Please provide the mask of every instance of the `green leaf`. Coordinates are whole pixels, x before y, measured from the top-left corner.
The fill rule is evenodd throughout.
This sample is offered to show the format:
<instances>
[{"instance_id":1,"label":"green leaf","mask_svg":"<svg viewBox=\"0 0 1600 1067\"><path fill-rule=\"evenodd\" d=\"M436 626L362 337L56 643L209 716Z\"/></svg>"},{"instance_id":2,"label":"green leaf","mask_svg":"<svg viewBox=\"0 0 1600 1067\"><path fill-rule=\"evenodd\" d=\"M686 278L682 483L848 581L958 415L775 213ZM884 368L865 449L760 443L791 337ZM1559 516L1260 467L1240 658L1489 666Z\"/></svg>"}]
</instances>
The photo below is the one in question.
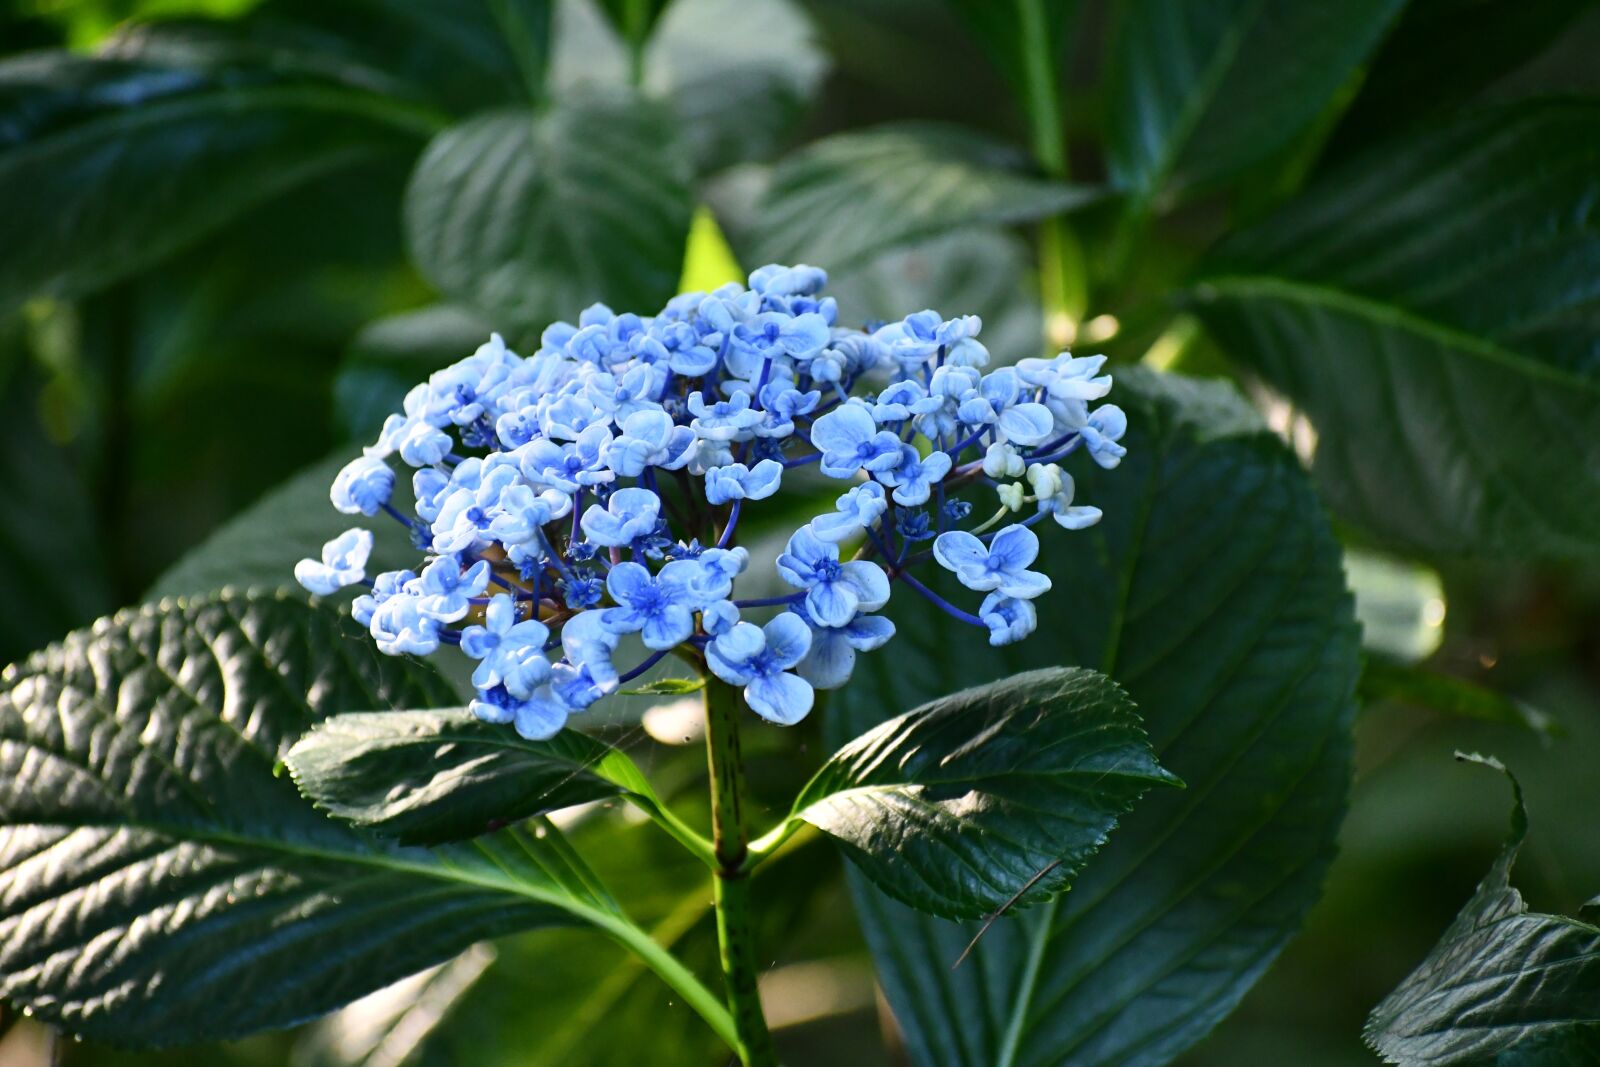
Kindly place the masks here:
<instances>
[{"instance_id":1,"label":"green leaf","mask_svg":"<svg viewBox=\"0 0 1600 1067\"><path fill-rule=\"evenodd\" d=\"M1540 709L1466 679L1414 666L1374 658L1367 661L1360 684L1360 693L1365 702L1390 700L1431 709L1442 713L1528 729L1548 737L1563 732L1559 722Z\"/></svg>"},{"instance_id":2,"label":"green leaf","mask_svg":"<svg viewBox=\"0 0 1600 1067\"><path fill-rule=\"evenodd\" d=\"M1423 1066L1487 1061L1526 1064L1589 1063L1600 1019L1600 928L1572 918L1531 912L1519 892L1510 886L1509 877L1529 825L1520 785L1496 759L1458 754L1457 758L1505 772L1515 794L1510 836L1498 860L1428 957L1370 1014L1365 1031L1366 1041L1389 1063Z\"/></svg>"},{"instance_id":3,"label":"green leaf","mask_svg":"<svg viewBox=\"0 0 1600 1067\"><path fill-rule=\"evenodd\" d=\"M665 108L621 92L568 99L539 112L509 111L481 115L445 130L427 147L407 191L405 221L413 257L421 271L447 296L471 304L507 328L538 327L559 318L571 318L597 299L619 309L653 309L675 293L694 204L689 185L689 163Z\"/></svg>"},{"instance_id":4,"label":"green leaf","mask_svg":"<svg viewBox=\"0 0 1600 1067\"><path fill-rule=\"evenodd\" d=\"M748 160L766 158L783 144L817 91L830 64L806 10L789 0L673 0L652 36L644 56L644 89L673 109L698 172L711 173Z\"/></svg>"},{"instance_id":5,"label":"green leaf","mask_svg":"<svg viewBox=\"0 0 1600 1067\"><path fill-rule=\"evenodd\" d=\"M297 742L283 759L303 795L332 815L407 844L437 844L480 836L496 827L569 806L628 793L653 797L650 787L627 754L576 730L565 730L546 742L527 741L504 724L487 724L465 709L342 713L324 721Z\"/></svg>"},{"instance_id":6,"label":"green leaf","mask_svg":"<svg viewBox=\"0 0 1600 1067\"><path fill-rule=\"evenodd\" d=\"M793 814L833 836L876 888L922 911L951 918L979 918L1007 906L1022 907L1050 899L1065 890L1127 812L1153 784L1181 784L1154 761L1131 700L1106 677L1080 668L1030 671L990 685L965 690L885 722L836 751L797 798Z\"/></svg>"},{"instance_id":7,"label":"green leaf","mask_svg":"<svg viewBox=\"0 0 1600 1067\"><path fill-rule=\"evenodd\" d=\"M615 933L626 925L549 827L537 837L511 831L453 849L429 852L386 846L313 810L273 768L300 733L338 708L422 705L451 698L441 678L415 661L377 656L353 624L325 608L292 599L222 597L148 607L109 618L4 671L0 709L0 995L74 1032L129 1045L192 1043L291 1025L457 954L480 939L533 926L589 922Z\"/></svg>"},{"instance_id":8,"label":"green leaf","mask_svg":"<svg viewBox=\"0 0 1600 1067\"><path fill-rule=\"evenodd\" d=\"M367 324L350 344L333 387L340 420L351 440L374 441L387 415L400 410L406 392L435 372L473 353L492 334L492 326L467 309L445 303L389 316Z\"/></svg>"},{"instance_id":9,"label":"green leaf","mask_svg":"<svg viewBox=\"0 0 1600 1067\"><path fill-rule=\"evenodd\" d=\"M338 82L301 75L177 68L42 52L0 62L0 201L7 206L0 216L0 314L34 294L80 294L146 268L275 196L377 154L411 152L432 127L432 117L416 107Z\"/></svg>"},{"instance_id":10,"label":"green leaf","mask_svg":"<svg viewBox=\"0 0 1600 1067\"><path fill-rule=\"evenodd\" d=\"M1399 133L1466 104L1513 71L1531 61L1553 43L1576 18L1593 7L1592 0L1549 0L1531 4L1513 0L1411 0L1371 63L1354 103L1341 121L1329 149L1330 156L1347 156L1349 151Z\"/></svg>"},{"instance_id":11,"label":"green leaf","mask_svg":"<svg viewBox=\"0 0 1600 1067\"><path fill-rule=\"evenodd\" d=\"M1355 0L1339 4L1306 3L1296 0L1134 0L1122 6L1108 60L1107 89L1109 165L1112 183L1139 203L1150 204L1192 188L1210 185L1268 157L1313 121L1368 56L1403 5L1403 0Z\"/></svg>"},{"instance_id":12,"label":"green leaf","mask_svg":"<svg viewBox=\"0 0 1600 1067\"><path fill-rule=\"evenodd\" d=\"M323 544L352 526L367 526L376 532L374 553L367 566L370 573L403 568L415 569L421 557L397 523L341 514L332 507L328 492L339 469L356 455L354 450L338 452L304 469L219 528L160 576L145 595L147 600L233 589L281 590L299 589L292 572L299 559L317 556Z\"/></svg>"},{"instance_id":13,"label":"green leaf","mask_svg":"<svg viewBox=\"0 0 1600 1067\"><path fill-rule=\"evenodd\" d=\"M1353 521L1390 540L1433 551L1488 556L1593 557L1600 545L1600 342L1600 220L1590 208L1600 193L1600 103L1572 101L1531 104L1491 111L1428 132L1353 162L1274 215L1223 243L1211 257L1194 295L1198 312L1226 349L1302 407L1319 431L1314 467L1333 505Z\"/></svg>"},{"instance_id":14,"label":"green leaf","mask_svg":"<svg viewBox=\"0 0 1600 1067\"><path fill-rule=\"evenodd\" d=\"M619 695L651 696L662 695L684 695L702 690L706 683L703 677L696 678L665 678L656 680L635 688L621 690Z\"/></svg>"},{"instance_id":15,"label":"green leaf","mask_svg":"<svg viewBox=\"0 0 1600 1067\"><path fill-rule=\"evenodd\" d=\"M918 1067L1004 1067L1050 1063L1136 1065L1165 1063L1203 1037L1241 998L1296 930L1318 895L1342 816L1351 773L1349 732L1360 651L1337 546L1298 462L1229 386L1133 370L1119 373L1112 397L1129 412L1128 455L1117 470L1075 467L1080 498L1104 509L1104 521L1085 532L1047 531L1040 560L1055 587L1037 601L1039 628L1028 640L998 649L902 590L888 611L898 626L894 657L863 656L854 682L839 694L837 729L866 729L884 713L1019 670L1059 664L1093 664L1122 686L1135 701L1159 763L1188 783L1185 790L1157 790L1139 803L1066 895L992 925L960 968L950 969L976 930L915 914L854 879L855 895L884 989ZM951 581L936 586L964 608L975 599Z\"/></svg>"},{"instance_id":16,"label":"green leaf","mask_svg":"<svg viewBox=\"0 0 1600 1067\"><path fill-rule=\"evenodd\" d=\"M746 262L815 262L838 271L899 247L977 223L1007 224L1031 221L1065 212L1097 198L1097 190L1068 186L1026 174L1027 158L1015 148L967 129L930 123L906 123L828 136L789 156L778 165L754 220Z\"/></svg>"},{"instance_id":17,"label":"green leaf","mask_svg":"<svg viewBox=\"0 0 1600 1067\"><path fill-rule=\"evenodd\" d=\"M997 228L969 227L868 258L852 268L830 272L828 291L837 298L842 322L891 321L905 314L905 308L960 307L983 318L982 341L1000 364L1039 355L1043 325L1036 287L1029 280L1033 260L1025 240Z\"/></svg>"}]
</instances>

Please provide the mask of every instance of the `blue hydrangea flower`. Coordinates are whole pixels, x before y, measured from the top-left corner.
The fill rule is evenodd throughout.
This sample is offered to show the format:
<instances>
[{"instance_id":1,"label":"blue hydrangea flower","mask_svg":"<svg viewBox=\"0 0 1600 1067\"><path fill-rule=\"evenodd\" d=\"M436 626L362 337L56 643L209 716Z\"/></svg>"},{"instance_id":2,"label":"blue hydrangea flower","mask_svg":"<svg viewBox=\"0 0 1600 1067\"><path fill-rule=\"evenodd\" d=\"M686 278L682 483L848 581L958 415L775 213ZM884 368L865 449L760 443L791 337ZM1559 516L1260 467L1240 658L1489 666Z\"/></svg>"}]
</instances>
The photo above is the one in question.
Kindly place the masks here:
<instances>
[{"instance_id":1,"label":"blue hydrangea flower","mask_svg":"<svg viewBox=\"0 0 1600 1067\"><path fill-rule=\"evenodd\" d=\"M1051 581L1046 575L1026 569L1037 557L1040 542L1031 529L1018 525L1010 525L995 534L990 545L986 546L977 536L965 531L946 531L935 540L934 556L941 565L953 571L964 586L975 591L999 590L1004 596L1028 599L1036 597L1051 589Z\"/></svg>"},{"instance_id":2,"label":"blue hydrangea flower","mask_svg":"<svg viewBox=\"0 0 1600 1067\"><path fill-rule=\"evenodd\" d=\"M310 592L319 595L330 595L345 587L362 581L365 576L365 567L374 543L372 532L361 528L353 528L344 532L323 546L320 560L304 559L297 563L294 572L297 581Z\"/></svg>"},{"instance_id":3,"label":"blue hydrangea flower","mask_svg":"<svg viewBox=\"0 0 1600 1067\"><path fill-rule=\"evenodd\" d=\"M480 662L472 676L473 685L480 690L503 686L514 697L523 701L532 696L535 689L550 677L552 667L543 653L543 646L548 637L548 628L534 619L517 620L517 606L512 597L502 593L493 597L486 608L484 625L468 626L462 631L460 645L463 652Z\"/></svg>"},{"instance_id":4,"label":"blue hydrangea flower","mask_svg":"<svg viewBox=\"0 0 1600 1067\"><path fill-rule=\"evenodd\" d=\"M1033 603L1051 583L1030 568L1040 550L1033 523L1077 529L1100 518L1098 509L1077 501L1069 463L1114 467L1125 453L1126 416L1101 401L1113 386L1102 357L1059 356L990 370L977 316L944 317L930 310L858 328L845 324L818 267L770 265L751 273L748 284L677 296L653 316L596 305L546 328L533 355L518 356L497 336L408 391L373 443L335 478L329 499L344 514L390 515L413 545L434 554L423 567L382 573L351 605L383 653L425 655L453 645L475 659L473 711L531 738L545 738L671 651L744 689L751 707L774 722L795 723L811 708L813 688L845 685L857 660L893 639L894 624L878 615L896 583L999 644L1022 639L1038 622ZM740 598L751 561L743 503L813 487L812 464L823 477L848 481L830 509L795 530L773 568L793 593ZM305 586L324 595L363 581L371 534L355 529L295 568ZM931 557L984 597L973 615L912 576ZM395 498L395 458L410 466L411 516ZM626 635L637 634L649 651L630 665L616 662ZM1037 511L996 533L984 532L1030 502Z\"/></svg>"},{"instance_id":5,"label":"blue hydrangea flower","mask_svg":"<svg viewBox=\"0 0 1600 1067\"><path fill-rule=\"evenodd\" d=\"M425 567L418 578L408 585L406 591L417 598L417 609L422 615L441 622L452 622L464 617L469 610L472 598L481 595L487 587L490 576L489 564L481 559L464 569L459 558L453 554L439 557Z\"/></svg>"},{"instance_id":6,"label":"blue hydrangea flower","mask_svg":"<svg viewBox=\"0 0 1600 1067\"><path fill-rule=\"evenodd\" d=\"M901 462L901 439L890 431L880 430L869 409L863 404L848 403L816 419L811 428L812 445L821 452L820 468L824 474L837 478L849 477L861 470L874 472L890 469Z\"/></svg>"},{"instance_id":7,"label":"blue hydrangea flower","mask_svg":"<svg viewBox=\"0 0 1600 1067\"><path fill-rule=\"evenodd\" d=\"M798 666L797 673L816 689L835 689L845 684L853 672L858 652L876 650L888 642L896 631L892 621L881 616L861 614L842 627L832 628L812 625L812 642L808 654Z\"/></svg>"},{"instance_id":8,"label":"blue hydrangea flower","mask_svg":"<svg viewBox=\"0 0 1600 1067\"><path fill-rule=\"evenodd\" d=\"M837 499L835 512L817 517L810 524L813 534L825 541L840 542L859 535L876 524L889 508L883 487L875 482L866 482L856 486Z\"/></svg>"},{"instance_id":9,"label":"blue hydrangea flower","mask_svg":"<svg viewBox=\"0 0 1600 1067\"><path fill-rule=\"evenodd\" d=\"M998 592L992 592L983 600L978 613L979 617L990 632L989 643L993 646L1000 646L1017 642L1031 634L1037 626L1037 611L1030 600L1006 596Z\"/></svg>"},{"instance_id":10,"label":"blue hydrangea flower","mask_svg":"<svg viewBox=\"0 0 1600 1067\"><path fill-rule=\"evenodd\" d=\"M783 467L779 461L769 459L761 461L751 468L740 462L709 470L706 474L706 498L709 504L720 505L735 500L759 500L773 495L779 488Z\"/></svg>"},{"instance_id":11,"label":"blue hydrangea flower","mask_svg":"<svg viewBox=\"0 0 1600 1067\"><path fill-rule=\"evenodd\" d=\"M620 563L612 568L606 580L607 591L618 606L604 610L600 617L601 625L614 634L639 633L644 644L651 649L666 650L686 641L694 631L694 612L704 604L695 587L703 572L700 561L681 560L667 563L654 577L644 565L632 562Z\"/></svg>"},{"instance_id":12,"label":"blue hydrangea flower","mask_svg":"<svg viewBox=\"0 0 1600 1067\"><path fill-rule=\"evenodd\" d=\"M353 460L340 470L331 488L330 497L334 508L342 513L374 516L391 498L396 479L394 472L383 460L375 456L364 455Z\"/></svg>"},{"instance_id":13,"label":"blue hydrangea flower","mask_svg":"<svg viewBox=\"0 0 1600 1067\"><path fill-rule=\"evenodd\" d=\"M792 586L805 590L804 608L811 620L821 627L844 627L860 612L876 611L885 605L890 597L889 581L879 564L865 561L840 562L838 544L819 539L808 524L790 538L786 551L777 559L777 568L781 577Z\"/></svg>"},{"instance_id":14,"label":"blue hydrangea flower","mask_svg":"<svg viewBox=\"0 0 1600 1067\"><path fill-rule=\"evenodd\" d=\"M592 543L607 547L627 547L637 539L653 532L659 523L660 499L656 494L646 489L630 487L616 490L604 506L593 505L582 515L581 528Z\"/></svg>"},{"instance_id":15,"label":"blue hydrangea flower","mask_svg":"<svg viewBox=\"0 0 1600 1067\"><path fill-rule=\"evenodd\" d=\"M784 612L761 627L740 621L707 645L707 663L716 676L732 685L744 687L744 695L751 709L770 721L783 725L791 725L803 719L810 711L814 698L812 686L790 671L805 658L811 643L811 629L796 615Z\"/></svg>"}]
</instances>

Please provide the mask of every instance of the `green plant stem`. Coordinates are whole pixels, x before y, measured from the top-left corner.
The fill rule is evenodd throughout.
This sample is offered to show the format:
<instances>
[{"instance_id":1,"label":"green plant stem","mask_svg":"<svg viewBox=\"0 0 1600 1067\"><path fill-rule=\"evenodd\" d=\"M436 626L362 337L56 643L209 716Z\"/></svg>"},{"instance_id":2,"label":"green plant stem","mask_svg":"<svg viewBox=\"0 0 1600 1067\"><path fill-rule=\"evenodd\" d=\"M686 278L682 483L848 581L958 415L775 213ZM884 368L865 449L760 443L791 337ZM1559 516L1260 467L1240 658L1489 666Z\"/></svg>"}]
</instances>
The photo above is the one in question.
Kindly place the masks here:
<instances>
[{"instance_id":1,"label":"green plant stem","mask_svg":"<svg viewBox=\"0 0 1600 1067\"><path fill-rule=\"evenodd\" d=\"M742 1037L740 1025L715 995L676 957L646 932L620 916L597 909L587 918L625 948L633 953L648 966L693 1009L702 1017L719 1037L735 1049L739 1049Z\"/></svg>"},{"instance_id":2,"label":"green plant stem","mask_svg":"<svg viewBox=\"0 0 1600 1067\"><path fill-rule=\"evenodd\" d=\"M777 1067L771 1040L759 998L758 984L759 968L750 898L749 844L743 809L745 784L737 725L744 704L738 690L714 677L708 677L705 692L707 750L711 792L712 841L715 856L714 893L720 954L728 1005L739 1037L734 1047L745 1067Z\"/></svg>"}]
</instances>

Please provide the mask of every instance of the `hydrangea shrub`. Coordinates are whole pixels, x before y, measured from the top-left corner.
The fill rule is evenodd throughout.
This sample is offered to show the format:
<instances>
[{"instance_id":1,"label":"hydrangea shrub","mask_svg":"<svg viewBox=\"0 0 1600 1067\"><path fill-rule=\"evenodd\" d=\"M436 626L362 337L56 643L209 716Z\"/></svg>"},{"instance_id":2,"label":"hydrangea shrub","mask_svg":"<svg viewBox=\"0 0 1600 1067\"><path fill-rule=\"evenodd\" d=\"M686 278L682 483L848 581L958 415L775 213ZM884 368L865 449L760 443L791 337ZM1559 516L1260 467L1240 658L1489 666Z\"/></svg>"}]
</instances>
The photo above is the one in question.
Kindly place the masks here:
<instances>
[{"instance_id":1,"label":"hydrangea shrub","mask_svg":"<svg viewBox=\"0 0 1600 1067\"><path fill-rule=\"evenodd\" d=\"M412 389L371 446L338 473L331 502L343 514L392 517L423 555L415 569L364 574L374 535L353 527L296 567L297 580L317 595L360 585L353 613L385 654L424 656L451 644L475 660L473 712L531 739L551 738L578 714L675 651L741 691L749 707L771 723L796 724L813 708L814 692L845 685L857 658L891 643L895 626L879 613L899 588L1004 644L1024 639L1036 626L1035 599L1049 592L1050 579L1030 568L1039 553L1038 522L1079 529L1100 520L1099 509L1080 503L1061 461L1081 447L1102 468L1119 464L1126 417L1105 399L1113 386L1102 357L1059 356L990 369L979 318L917 311L896 322L842 325L821 268L768 265L739 285L677 296L652 316L597 305L544 331L537 352L519 357L498 336ZM814 497L819 483L837 489L834 505L792 531L775 573L789 592L775 597L740 597L751 559L739 540L741 517L799 483ZM968 605L950 603L916 575L929 566L947 568L974 597ZM395 459L411 469L409 507L396 506ZM617 662L630 634L645 647L639 662Z\"/></svg>"}]
</instances>

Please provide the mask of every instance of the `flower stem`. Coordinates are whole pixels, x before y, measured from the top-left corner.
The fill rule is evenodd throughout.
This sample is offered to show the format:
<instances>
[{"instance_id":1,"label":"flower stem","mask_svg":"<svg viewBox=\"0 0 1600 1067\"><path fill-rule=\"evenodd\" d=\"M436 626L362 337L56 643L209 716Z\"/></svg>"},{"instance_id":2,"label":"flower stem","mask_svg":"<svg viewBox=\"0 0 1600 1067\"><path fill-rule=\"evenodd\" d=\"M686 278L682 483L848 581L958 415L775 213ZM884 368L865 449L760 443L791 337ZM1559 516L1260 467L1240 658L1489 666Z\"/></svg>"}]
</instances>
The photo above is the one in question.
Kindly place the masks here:
<instances>
[{"instance_id":1,"label":"flower stem","mask_svg":"<svg viewBox=\"0 0 1600 1067\"><path fill-rule=\"evenodd\" d=\"M711 785L712 838L716 864L714 871L714 896L721 961L728 1004L741 1045L736 1050L744 1067L776 1067L776 1060L758 992L759 967L750 899L749 844L743 809L745 785L737 726L743 703L738 690L714 676L708 676L705 691L708 763Z\"/></svg>"}]
</instances>

